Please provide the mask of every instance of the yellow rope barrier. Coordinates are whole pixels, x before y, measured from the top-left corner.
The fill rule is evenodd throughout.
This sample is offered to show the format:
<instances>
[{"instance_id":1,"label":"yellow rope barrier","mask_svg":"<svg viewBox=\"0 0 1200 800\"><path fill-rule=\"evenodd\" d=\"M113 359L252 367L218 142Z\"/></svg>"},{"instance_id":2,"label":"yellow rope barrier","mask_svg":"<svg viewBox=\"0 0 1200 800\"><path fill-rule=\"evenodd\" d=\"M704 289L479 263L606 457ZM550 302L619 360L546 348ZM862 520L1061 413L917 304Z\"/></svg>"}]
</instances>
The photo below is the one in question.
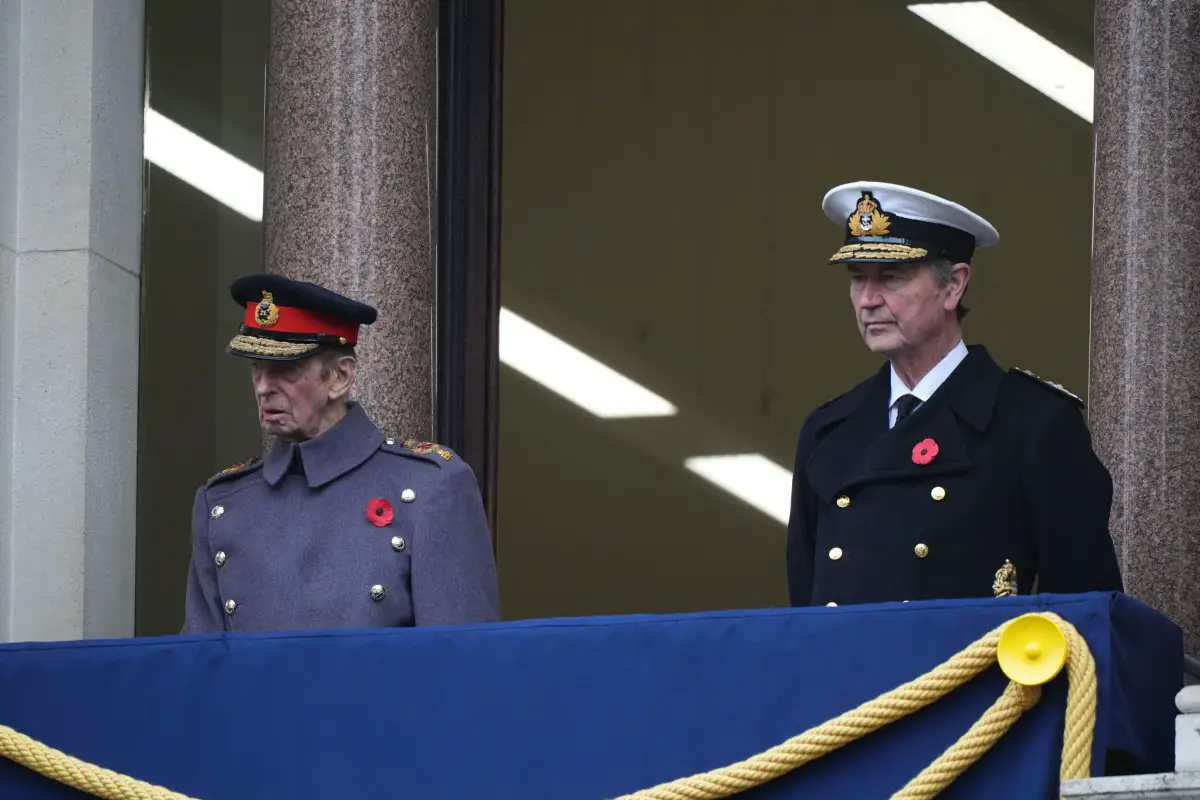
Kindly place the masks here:
<instances>
[{"instance_id":1,"label":"yellow rope barrier","mask_svg":"<svg viewBox=\"0 0 1200 800\"><path fill-rule=\"evenodd\" d=\"M48 778L104 800L194 800L184 795L102 768L67 755L8 727L0 725L0 755Z\"/></svg>"},{"instance_id":2,"label":"yellow rope barrier","mask_svg":"<svg viewBox=\"0 0 1200 800\"><path fill-rule=\"evenodd\" d=\"M1011 620L991 631L926 674L744 761L625 795L616 800L721 800L768 782L929 705L977 676L996 662L1000 639ZM1013 682L967 733L895 795L892 800L924 800L935 797L984 754L1040 697L1040 687ZM1060 780L1087 777L1089 773L1096 705L1095 663L1084 639L1072 625L1054 613L1036 614L1054 624L1066 640L1069 685Z\"/></svg>"},{"instance_id":3,"label":"yellow rope barrier","mask_svg":"<svg viewBox=\"0 0 1200 800\"><path fill-rule=\"evenodd\" d=\"M970 729L967 733L899 791L892 796L892 800L915 800L935 797L948 786L1001 738L1023 713L1036 705L1041 695L1040 687L1010 683L1000 697Z\"/></svg>"},{"instance_id":4,"label":"yellow rope barrier","mask_svg":"<svg viewBox=\"0 0 1200 800\"><path fill-rule=\"evenodd\" d=\"M616 800L720 800L771 781L937 701L996 663L999 641L1011 621L991 631L926 674L764 752L734 764L639 791ZM51 779L104 800L195 800L186 796L71 757L10 728L0 725L0 755ZM1040 686L1012 682L982 717L955 743L896 794L892 800L925 800L935 797L981 757L1041 696ZM1069 685L1060 780L1088 777L1095 721L1097 685L1094 660L1084 639L1072 625L1053 613L1033 614L1054 624L1065 639Z\"/></svg>"}]
</instances>

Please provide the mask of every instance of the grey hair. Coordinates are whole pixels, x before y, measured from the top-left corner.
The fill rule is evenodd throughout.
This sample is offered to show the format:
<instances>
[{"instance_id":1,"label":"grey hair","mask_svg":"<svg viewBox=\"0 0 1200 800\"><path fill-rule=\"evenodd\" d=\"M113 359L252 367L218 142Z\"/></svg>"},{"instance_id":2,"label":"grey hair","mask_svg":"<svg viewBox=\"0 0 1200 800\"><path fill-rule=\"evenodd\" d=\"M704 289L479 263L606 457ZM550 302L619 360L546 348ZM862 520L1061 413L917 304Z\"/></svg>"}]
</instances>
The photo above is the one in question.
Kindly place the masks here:
<instances>
[{"instance_id":1,"label":"grey hair","mask_svg":"<svg viewBox=\"0 0 1200 800\"><path fill-rule=\"evenodd\" d=\"M326 345L317 355L321 362L321 377L326 380L332 375L334 363L343 357L348 356L356 359L355 347L348 345L343 346L335 345Z\"/></svg>"},{"instance_id":2,"label":"grey hair","mask_svg":"<svg viewBox=\"0 0 1200 800\"><path fill-rule=\"evenodd\" d=\"M945 287L951 280L955 262L946 258L939 257L928 260L933 278L939 287ZM969 311L960 298L956 311L957 319L961 321ZM964 299L970 284L964 288L963 295Z\"/></svg>"},{"instance_id":3,"label":"grey hair","mask_svg":"<svg viewBox=\"0 0 1200 800\"><path fill-rule=\"evenodd\" d=\"M314 357L320 361L320 374L322 380L327 380L333 375L335 363L342 357L348 357L357 360L355 347L351 345L325 345ZM341 400L348 407L354 400L353 385Z\"/></svg>"}]
</instances>

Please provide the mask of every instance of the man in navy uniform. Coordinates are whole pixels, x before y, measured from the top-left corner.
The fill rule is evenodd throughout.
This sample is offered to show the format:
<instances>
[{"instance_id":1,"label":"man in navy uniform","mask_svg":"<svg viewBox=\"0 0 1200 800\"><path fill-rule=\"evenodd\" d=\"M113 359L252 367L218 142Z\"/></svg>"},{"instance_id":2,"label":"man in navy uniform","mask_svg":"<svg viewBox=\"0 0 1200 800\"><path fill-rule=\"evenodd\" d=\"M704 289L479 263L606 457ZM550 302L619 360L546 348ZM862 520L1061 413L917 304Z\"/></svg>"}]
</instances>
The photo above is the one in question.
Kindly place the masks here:
<instances>
[{"instance_id":1,"label":"man in navy uniform","mask_svg":"<svg viewBox=\"0 0 1200 800\"><path fill-rule=\"evenodd\" d=\"M261 426L277 440L265 458L233 466L208 480L196 493L192 522L192 553L187 587L184 633L439 625L496 621L499 615L496 567L480 495L472 470L455 453L434 443L396 440L380 431L359 405L350 399L356 376L355 348L360 327L375 322L377 310L318 286L273 275L251 275L233 282L230 295L245 309L244 321L227 352L248 359Z\"/></svg>"},{"instance_id":2,"label":"man in navy uniform","mask_svg":"<svg viewBox=\"0 0 1200 800\"><path fill-rule=\"evenodd\" d=\"M1002 370L982 346L964 344L961 323L974 250L996 244L999 235L990 223L967 208L923 191L887 183L855 182L833 188L822 201L825 214L844 229L844 243L829 262L846 266L857 326L869 350L888 359L874 375L813 411L802 426L795 459L786 557L791 605L827 605L1020 594L1123 590L1108 526L1112 493L1111 476L1094 453L1079 397L1022 369Z\"/></svg>"}]
</instances>

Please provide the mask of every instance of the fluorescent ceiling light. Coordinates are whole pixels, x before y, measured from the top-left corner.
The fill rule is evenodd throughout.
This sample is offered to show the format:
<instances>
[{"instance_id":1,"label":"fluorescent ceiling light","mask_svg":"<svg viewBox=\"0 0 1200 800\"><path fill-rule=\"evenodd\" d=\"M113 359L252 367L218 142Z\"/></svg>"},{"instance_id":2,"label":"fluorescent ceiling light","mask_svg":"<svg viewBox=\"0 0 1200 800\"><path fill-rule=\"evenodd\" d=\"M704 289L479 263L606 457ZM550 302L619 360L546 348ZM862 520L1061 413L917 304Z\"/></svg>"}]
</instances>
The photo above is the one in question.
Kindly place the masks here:
<instances>
[{"instance_id":1,"label":"fluorescent ceiling light","mask_svg":"<svg viewBox=\"0 0 1200 800\"><path fill-rule=\"evenodd\" d=\"M499 323L499 357L502 362L591 413L602 418L656 417L675 415L678 409L666 400L507 309L501 308Z\"/></svg>"},{"instance_id":2,"label":"fluorescent ceiling light","mask_svg":"<svg viewBox=\"0 0 1200 800\"><path fill-rule=\"evenodd\" d=\"M1094 92L1093 69L988 2L956 2L952 3L927 3L908 5L909 10L1090 123L1093 119L1093 102Z\"/></svg>"},{"instance_id":3,"label":"fluorescent ceiling light","mask_svg":"<svg viewBox=\"0 0 1200 800\"><path fill-rule=\"evenodd\" d=\"M144 122L144 158L237 212L255 221L261 221L263 206L263 173L151 109L146 108Z\"/></svg>"},{"instance_id":4,"label":"fluorescent ceiling light","mask_svg":"<svg viewBox=\"0 0 1200 800\"><path fill-rule=\"evenodd\" d=\"M789 520L792 473L760 454L754 453L690 457L684 462L687 469L709 481L716 486L785 525Z\"/></svg>"}]
</instances>

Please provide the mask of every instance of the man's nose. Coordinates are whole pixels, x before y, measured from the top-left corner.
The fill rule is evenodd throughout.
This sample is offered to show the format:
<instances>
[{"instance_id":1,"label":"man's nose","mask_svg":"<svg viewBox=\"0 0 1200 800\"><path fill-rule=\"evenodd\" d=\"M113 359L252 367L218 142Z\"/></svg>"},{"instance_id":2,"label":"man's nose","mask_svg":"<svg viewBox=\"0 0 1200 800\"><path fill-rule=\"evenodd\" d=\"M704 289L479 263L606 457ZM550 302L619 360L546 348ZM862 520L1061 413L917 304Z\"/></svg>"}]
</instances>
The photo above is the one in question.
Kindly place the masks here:
<instances>
[{"instance_id":1,"label":"man's nose","mask_svg":"<svg viewBox=\"0 0 1200 800\"><path fill-rule=\"evenodd\" d=\"M883 296L877 284L872 281L867 281L862 284L859 294L859 306L867 308L874 308L883 305Z\"/></svg>"},{"instance_id":2,"label":"man's nose","mask_svg":"<svg viewBox=\"0 0 1200 800\"><path fill-rule=\"evenodd\" d=\"M269 393L273 387L273 382L270 375L265 370L252 376L253 387L256 395L261 397Z\"/></svg>"}]
</instances>

